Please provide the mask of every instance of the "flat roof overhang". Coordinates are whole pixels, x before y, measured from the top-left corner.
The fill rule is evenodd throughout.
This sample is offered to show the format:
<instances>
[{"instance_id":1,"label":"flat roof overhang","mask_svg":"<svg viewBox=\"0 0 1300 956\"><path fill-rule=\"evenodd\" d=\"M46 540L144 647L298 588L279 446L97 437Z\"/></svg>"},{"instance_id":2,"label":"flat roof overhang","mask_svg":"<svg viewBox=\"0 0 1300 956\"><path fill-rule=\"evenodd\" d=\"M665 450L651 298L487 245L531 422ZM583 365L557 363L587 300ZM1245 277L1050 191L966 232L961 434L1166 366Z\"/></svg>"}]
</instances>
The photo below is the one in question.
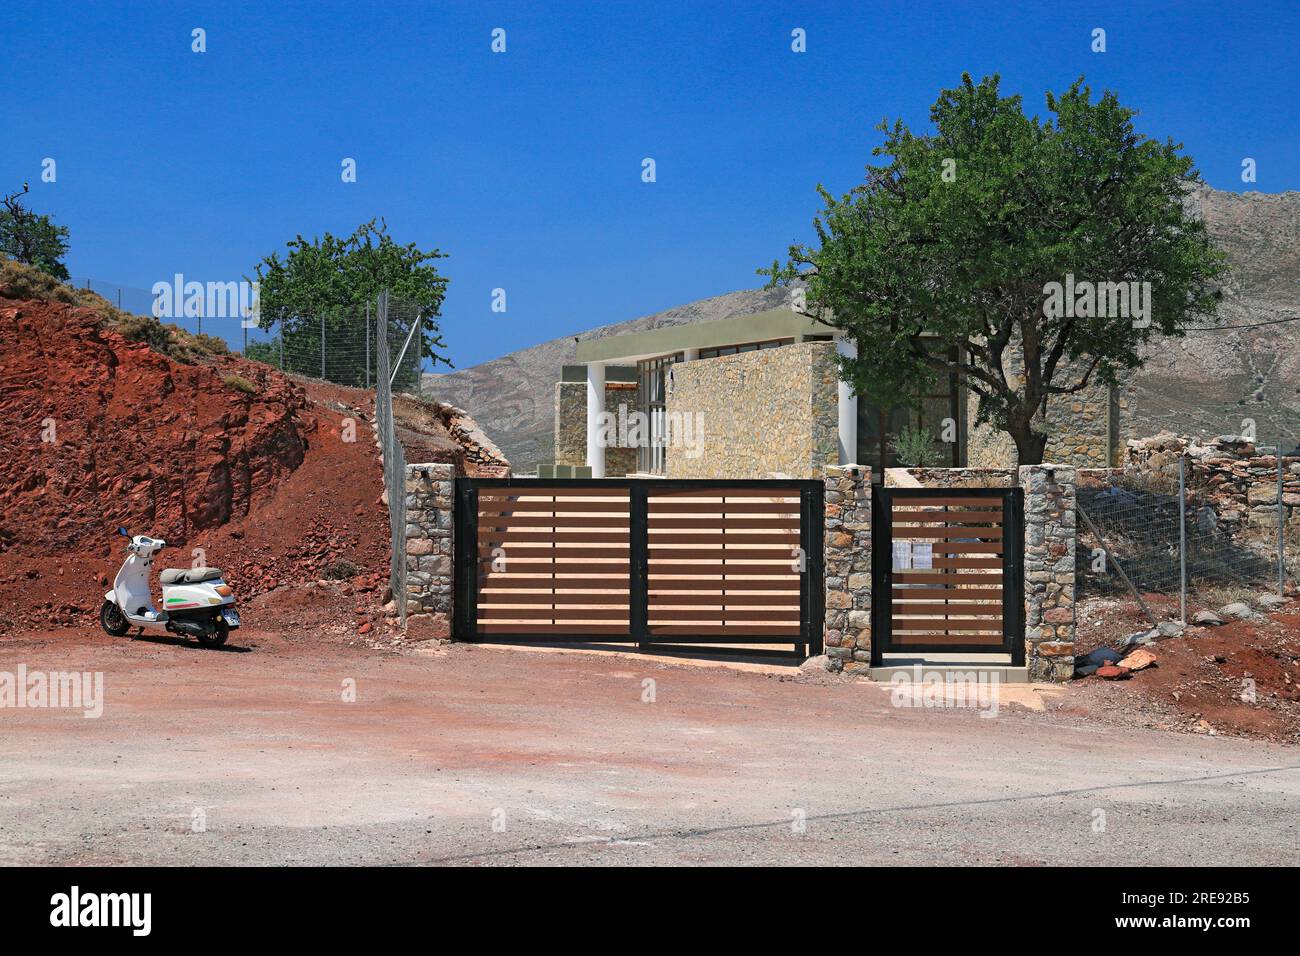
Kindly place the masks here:
<instances>
[{"instance_id":1,"label":"flat roof overhang","mask_svg":"<svg viewBox=\"0 0 1300 956\"><path fill-rule=\"evenodd\" d=\"M667 326L636 332L579 341L576 350L576 362L580 364L625 364L672 354L688 349L703 349L811 335L831 335L836 330L814 319L800 315L787 308L778 308L758 313L705 322Z\"/></svg>"}]
</instances>

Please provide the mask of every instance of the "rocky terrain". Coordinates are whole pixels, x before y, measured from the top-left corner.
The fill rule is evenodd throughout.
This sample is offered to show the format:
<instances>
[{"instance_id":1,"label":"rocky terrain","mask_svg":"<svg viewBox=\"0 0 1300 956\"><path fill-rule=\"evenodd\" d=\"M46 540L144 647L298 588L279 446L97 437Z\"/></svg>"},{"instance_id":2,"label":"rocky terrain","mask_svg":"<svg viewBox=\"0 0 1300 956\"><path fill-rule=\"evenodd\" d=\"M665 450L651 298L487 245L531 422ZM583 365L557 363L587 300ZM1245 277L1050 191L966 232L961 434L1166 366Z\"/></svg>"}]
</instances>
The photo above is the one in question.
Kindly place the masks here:
<instances>
[{"instance_id":1,"label":"rocky terrain","mask_svg":"<svg viewBox=\"0 0 1300 956\"><path fill-rule=\"evenodd\" d=\"M363 634L383 618L389 559L388 511L382 500L382 469L373 435L373 392L285 376L277 370L227 353L223 344L112 309L104 300L4 260L0 269L0 639L31 628L94 627L101 599L123 558L118 525L168 541L157 563L162 567L217 566L243 603L261 595L291 594L326 583L347 606L345 620ZM395 420L409 460L451 462L469 469L505 466L471 420L453 410L403 400L395 404Z\"/></svg>"},{"instance_id":2,"label":"rocky terrain","mask_svg":"<svg viewBox=\"0 0 1300 956\"><path fill-rule=\"evenodd\" d=\"M1143 597L1168 630L1141 647L1152 662L1118 682L1093 674L1073 683L1071 696L1060 705L1074 712L1119 726L1212 735L1246 736L1291 743L1300 742L1300 605L1267 592L1241 592L1237 600L1218 611L1202 610L1188 616L1202 624L1177 625L1178 599L1147 592ZM1124 637L1149 625L1135 601L1093 597L1079 604L1080 625L1076 661L1083 662L1088 652L1100 647L1121 647L1121 654L1129 653Z\"/></svg>"},{"instance_id":3,"label":"rocky terrain","mask_svg":"<svg viewBox=\"0 0 1300 956\"><path fill-rule=\"evenodd\" d=\"M58 303L0 300L0 528L0 541L47 553L66 550L102 533L105 523L144 529L182 545L200 531L248 514L254 489L268 494L287 473L300 466L315 419L303 413L307 402L303 389L264 366L228 357L219 365L183 365L108 327L90 309Z\"/></svg>"},{"instance_id":4,"label":"rocky terrain","mask_svg":"<svg viewBox=\"0 0 1300 956\"><path fill-rule=\"evenodd\" d=\"M1122 428L1124 438L1145 437L1167 429L1183 434L1203 437L1244 432L1243 420L1253 420L1258 442L1271 445L1280 439L1294 447L1300 436L1300 321L1249 328L1232 328L1300 316L1300 193L1235 193L1199 187L1190 200L1206 222L1211 236L1228 257L1230 266L1217 331L1189 332L1183 340L1164 341L1149 351L1146 364L1131 382Z\"/></svg>"},{"instance_id":5,"label":"rocky terrain","mask_svg":"<svg viewBox=\"0 0 1300 956\"><path fill-rule=\"evenodd\" d=\"M1167 429L1206 436L1242 432L1242 419L1254 419L1260 442L1273 442L1280 433L1300 438L1300 323L1194 333L1152 349L1145 368L1129 383L1122 438L1141 437ZM1222 326L1245 325L1300 314L1300 194L1232 193L1199 186L1188 199L1207 223L1212 237L1227 253L1232 269L1220 315ZM497 442L518 474L529 473L539 461L553 461L554 388L564 364L574 362L575 340L567 335L464 370L425 376L425 392L467 410ZM577 338L596 338L657 327L707 321L760 312L785 303L783 290L756 289L727 293L652 315L583 332Z\"/></svg>"}]
</instances>

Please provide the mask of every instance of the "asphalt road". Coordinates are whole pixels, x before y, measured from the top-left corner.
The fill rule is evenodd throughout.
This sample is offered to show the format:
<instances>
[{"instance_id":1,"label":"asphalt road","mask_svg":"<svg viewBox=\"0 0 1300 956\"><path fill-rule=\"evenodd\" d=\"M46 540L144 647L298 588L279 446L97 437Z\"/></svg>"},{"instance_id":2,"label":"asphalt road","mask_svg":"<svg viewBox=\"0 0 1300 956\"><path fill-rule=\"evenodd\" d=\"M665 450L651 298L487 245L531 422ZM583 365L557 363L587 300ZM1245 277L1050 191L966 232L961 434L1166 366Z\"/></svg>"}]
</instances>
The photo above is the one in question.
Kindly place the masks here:
<instances>
[{"instance_id":1,"label":"asphalt road","mask_svg":"<svg viewBox=\"0 0 1300 956\"><path fill-rule=\"evenodd\" d=\"M0 708L0 864L746 864L1293 864L1300 861L1300 750L1248 741L1118 729L1065 710L1036 713L1005 703L991 719L972 709L898 708L879 686L774 673L679 665L632 657L457 646L437 651L397 654L320 641L244 635L233 651L205 651L188 644L64 637L0 641L0 672L96 671L104 674L104 714L92 720L67 709ZM355 680L356 701L342 699Z\"/></svg>"}]
</instances>

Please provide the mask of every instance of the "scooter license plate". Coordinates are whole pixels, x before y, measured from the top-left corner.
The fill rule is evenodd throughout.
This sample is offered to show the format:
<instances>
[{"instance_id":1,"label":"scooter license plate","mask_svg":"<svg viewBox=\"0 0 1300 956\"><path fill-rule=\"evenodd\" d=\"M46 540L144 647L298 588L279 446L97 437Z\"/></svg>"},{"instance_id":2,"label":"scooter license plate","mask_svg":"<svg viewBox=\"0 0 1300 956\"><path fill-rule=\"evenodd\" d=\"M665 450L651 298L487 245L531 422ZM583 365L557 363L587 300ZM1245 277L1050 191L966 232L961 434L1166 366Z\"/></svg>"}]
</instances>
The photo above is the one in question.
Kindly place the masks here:
<instances>
[{"instance_id":1,"label":"scooter license plate","mask_svg":"<svg viewBox=\"0 0 1300 956\"><path fill-rule=\"evenodd\" d=\"M226 609L221 612L222 616L228 625L232 627L236 627L240 626L240 618L238 613L233 609Z\"/></svg>"}]
</instances>

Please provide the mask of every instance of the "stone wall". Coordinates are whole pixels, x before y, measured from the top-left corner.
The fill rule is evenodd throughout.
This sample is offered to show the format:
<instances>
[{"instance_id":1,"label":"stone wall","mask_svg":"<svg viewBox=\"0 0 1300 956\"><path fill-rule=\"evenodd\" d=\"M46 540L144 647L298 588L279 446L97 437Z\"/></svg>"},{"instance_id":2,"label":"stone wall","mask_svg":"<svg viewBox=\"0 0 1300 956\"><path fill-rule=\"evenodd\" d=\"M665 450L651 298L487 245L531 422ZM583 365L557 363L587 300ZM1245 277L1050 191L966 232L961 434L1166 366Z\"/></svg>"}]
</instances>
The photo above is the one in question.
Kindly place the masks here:
<instances>
[{"instance_id":1,"label":"stone wall","mask_svg":"<svg viewBox=\"0 0 1300 956\"><path fill-rule=\"evenodd\" d=\"M587 387L585 382L570 382L560 381L555 384L554 463L568 465L586 465L586 401Z\"/></svg>"},{"instance_id":2,"label":"stone wall","mask_svg":"<svg viewBox=\"0 0 1300 956\"><path fill-rule=\"evenodd\" d=\"M473 477L510 477L510 464L502 452L483 431L475 419L464 410L437 400L425 403L432 409L451 437L462 449L461 467L464 474Z\"/></svg>"},{"instance_id":3,"label":"stone wall","mask_svg":"<svg viewBox=\"0 0 1300 956\"><path fill-rule=\"evenodd\" d=\"M1116 463L1120 455L1119 428L1123 402L1118 391L1093 380L1088 387L1075 394L1050 396L1036 427L1048 435L1044 459L1082 467L1105 467ZM966 465L970 467L1012 467L1018 462L1014 443L1006 433L988 426L975 425L980 399L972 391L967 400L967 446ZM1023 372L1023 361L1017 348L1008 348L1003 368L1012 387L1018 387L1019 373ZM1059 382L1076 381L1080 373L1067 371L1058 377Z\"/></svg>"},{"instance_id":4,"label":"stone wall","mask_svg":"<svg viewBox=\"0 0 1300 956\"><path fill-rule=\"evenodd\" d=\"M1075 626L1076 473L1072 466L1044 464L1019 467L1019 484L1024 490L1024 512L1025 534L1024 567L1026 661L1031 681L1068 681L1073 677Z\"/></svg>"},{"instance_id":5,"label":"stone wall","mask_svg":"<svg viewBox=\"0 0 1300 956\"><path fill-rule=\"evenodd\" d=\"M865 466L828 466L824 479L825 614L823 639L829 670L866 673L871 657L871 470Z\"/></svg>"},{"instance_id":6,"label":"stone wall","mask_svg":"<svg viewBox=\"0 0 1300 956\"><path fill-rule=\"evenodd\" d=\"M801 479L823 477L838 460L837 372L833 342L811 342L679 363L672 367L672 385L665 402L670 422L688 414L695 428L693 448L671 443L666 455L668 478L765 478L777 475Z\"/></svg>"},{"instance_id":7,"label":"stone wall","mask_svg":"<svg viewBox=\"0 0 1300 956\"><path fill-rule=\"evenodd\" d=\"M407 612L409 625L426 625L430 637L451 637L452 592L454 466L449 464L411 464L405 471Z\"/></svg>"},{"instance_id":8,"label":"stone wall","mask_svg":"<svg viewBox=\"0 0 1300 956\"><path fill-rule=\"evenodd\" d=\"M1018 477L1015 468L957 468L915 467L886 469L884 483L886 487L969 488L1011 488L1017 485Z\"/></svg>"},{"instance_id":9,"label":"stone wall","mask_svg":"<svg viewBox=\"0 0 1300 956\"><path fill-rule=\"evenodd\" d=\"M561 382L555 385L555 415L554 434L555 464L586 466L587 386L585 382ZM638 407L636 383L605 382L605 410L619 415L620 406L624 406L628 415ZM637 470L635 447L607 447L605 457L607 477L621 477Z\"/></svg>"},{"instance_id":10,"label":"stone wall","mask_svg":"<svg viewBox=\"0 0 1300 956\"><path fill-rule=\"evenodd\" d=\"M1188 494L1209 504L1213 509L1215 526L1226 534L1253 536L1276 531L1279 515L1277 484L1277 455L1259 455L1255 442L1238 436L1221 436L1205 443L1166 432L1151 437L1128 441L1123 469L1125 473L1164 477L1172 484L1177 482L1180 457L1187 456L1186 481ZM1286 533L1300 533L1300 456L1284 455L1281 512Z\"/></svg>"}]
</instances>

